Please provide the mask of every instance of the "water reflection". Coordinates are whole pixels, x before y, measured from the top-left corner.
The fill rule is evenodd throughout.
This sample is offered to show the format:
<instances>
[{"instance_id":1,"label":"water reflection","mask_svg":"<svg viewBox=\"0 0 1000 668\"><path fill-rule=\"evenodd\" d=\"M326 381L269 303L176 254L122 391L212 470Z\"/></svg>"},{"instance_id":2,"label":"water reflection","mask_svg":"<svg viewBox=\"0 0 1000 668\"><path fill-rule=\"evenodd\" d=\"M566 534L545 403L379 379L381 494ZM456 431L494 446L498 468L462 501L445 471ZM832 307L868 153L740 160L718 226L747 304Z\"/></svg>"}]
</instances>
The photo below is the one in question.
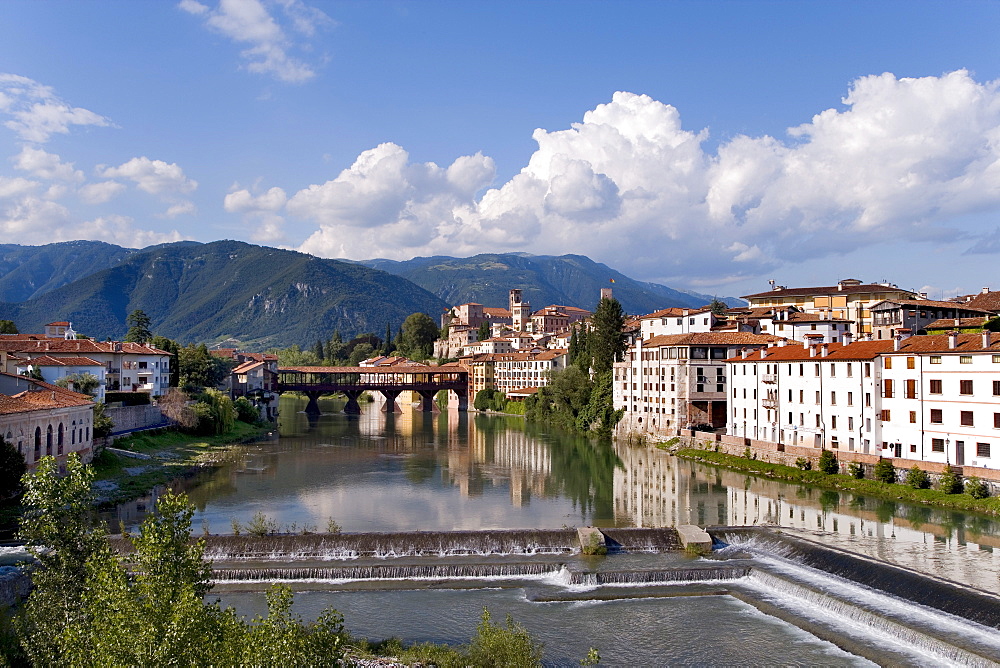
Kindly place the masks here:
<instances>
[{"instance_id":1,"label":"water reflection","mask_svg":"<svg viewBox=\"0 0 1000 668\"><path fill-rule=\"evenodd\" d=\"M304 400L283 397L277 438L250 447L241 462L182 483L198 509L193 524L215 533L229 533L233 519L245 524L259 510L290 531L324 530L331 517L347 531L446 530L488 528L556 528L566 525L630 526L713 525L771 525L810 533L812 538L994 591L1000 574L1000 526L991 518L776 482L676 459L654 448L635 448L562 433L515 418L455 412L383 414L372 406L359 416L345 416L335 400L322 403L325 414L318 417L303 414ZM133 527L153 501L148 498L122 507L110 522Z\"/></svg>"}]
</instances>

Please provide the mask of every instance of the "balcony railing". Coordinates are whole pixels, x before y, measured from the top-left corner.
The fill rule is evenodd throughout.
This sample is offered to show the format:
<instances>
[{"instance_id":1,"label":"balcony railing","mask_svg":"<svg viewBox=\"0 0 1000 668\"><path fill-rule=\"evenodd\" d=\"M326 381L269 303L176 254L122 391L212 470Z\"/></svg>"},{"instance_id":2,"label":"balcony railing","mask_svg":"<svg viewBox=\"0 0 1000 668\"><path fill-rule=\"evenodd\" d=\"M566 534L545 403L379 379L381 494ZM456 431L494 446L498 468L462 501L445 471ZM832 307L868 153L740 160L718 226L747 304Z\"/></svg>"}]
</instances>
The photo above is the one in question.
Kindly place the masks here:
<instances>
[{"instance_id":1,"label":"balcony railing","mask_svg":"<svg viewBox=\"0 0 1000 668\"><path fill-rule=\"evenodd\" d=\"M777 374L763 374L761 378L763 383L767 383L772 384L777 383L778 378Z\"/></svg>"},{"instance_id":2,"label":"balcony railing","mask_svg":"<svg viewBox=\"0 0 1000 668\"><path fill-rule=\"evenodd\" d=\"M778 401L774 399L764 399L760 402L764 408L773 409L777 409Z\"/></svg>"}]
</instances>

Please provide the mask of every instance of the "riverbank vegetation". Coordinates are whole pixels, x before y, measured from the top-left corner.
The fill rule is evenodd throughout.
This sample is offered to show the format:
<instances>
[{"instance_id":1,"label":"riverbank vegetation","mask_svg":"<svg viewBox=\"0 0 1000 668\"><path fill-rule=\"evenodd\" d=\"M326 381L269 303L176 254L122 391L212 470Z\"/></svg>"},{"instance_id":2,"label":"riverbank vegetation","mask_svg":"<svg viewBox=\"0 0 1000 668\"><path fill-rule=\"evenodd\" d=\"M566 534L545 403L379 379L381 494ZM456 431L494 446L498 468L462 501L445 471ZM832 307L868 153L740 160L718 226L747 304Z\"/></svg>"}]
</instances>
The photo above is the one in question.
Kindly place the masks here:
<instances>
[{"instance_id":1,"label":"riverbank vegetation","mask_svg":"<svg viewBox=\"0 0 1000 668\"><path fill-rule=\"evenodd\" d=\"M914 476L912 483L885 482L879 479L857 478L857 467L847 474L829 473L761 461L748 457L692 448L684 448L673 453L678 457L712 464L721 467L753 474L768 478L852 492L856 494L1000 516L1000 497L981 498L982 490L985 486L982 482L971 478L965 481L964 490L960 480L956 485L954 476L938 482L938 489L923 488L924 481L918 476ZM879 460L890 465L888 460ZM893 480L897 479L893 470Z\"/></svg>"},{"instance_id":2,"label":"riverbank vegetation","mask_svg":"<svg viewBox=\"0 0 1000 668\"><path fill-rule=\"evenodd\" d=\"M205 541L191 539L191 520L194 510L184 495L166 494L158 499L156 512L146 517L137 533L125 536L135 550L126 557L112 549L103 530L92 514L92 470L71 454L63 476L52 456L42 459L35 472L24 477L26 512L20 535L38 562L32 574L34 587L26 602L15 612L11 628L0 639L0 658L8 665L151 665L245 666L250 665L326 666L349 665L356 659L379 656L409 663L444 666L541 666L542 646L508 616L505 624L494 623L485 608L470 644L460 647L426 644L405 647L397 639L375 643L350 637L341 614L329 608L310 623L291 612L293 593L287 586L272 586L267 593L268 616L247 620L217 601L205 600L211 588L211 565L204 559ZM591 665L600 659L593 648L583 662Z\"/></svg>"}]
</instances>

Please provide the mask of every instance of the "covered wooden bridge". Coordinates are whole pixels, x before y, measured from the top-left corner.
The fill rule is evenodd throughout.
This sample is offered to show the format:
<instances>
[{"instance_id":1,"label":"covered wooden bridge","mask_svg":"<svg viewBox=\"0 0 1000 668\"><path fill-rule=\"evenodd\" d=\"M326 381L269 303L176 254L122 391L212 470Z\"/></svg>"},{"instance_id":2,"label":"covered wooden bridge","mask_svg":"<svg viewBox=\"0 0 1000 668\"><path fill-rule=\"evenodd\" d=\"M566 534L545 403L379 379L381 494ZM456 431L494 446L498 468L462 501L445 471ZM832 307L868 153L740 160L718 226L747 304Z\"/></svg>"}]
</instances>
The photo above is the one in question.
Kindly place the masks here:
<instances>
[{"instance_id":1,"label":"covered wooden bridge","mask_svg":"<svg viewBox=\"0 0 1000 668\"><path fill-rule=\"evenodd\" d=\"M458 410L468 410L468 371L458 366L434 367L412 365L408 366L376 367L287 367L278 369L278 392L297 391L305 393L309 401L305 412L318 414L320 410L317 401L322 394L336 392L346 394L348 401L344 412L357 414L361 412L358 399L364 391L379 391L385 396L386 402L383 411L400 412L395 400L405 390L415 391L421 398L421 410L430 412L434 409L434 396L441 390L454 391L458 397Z\"/></svg>"}]
</instances>

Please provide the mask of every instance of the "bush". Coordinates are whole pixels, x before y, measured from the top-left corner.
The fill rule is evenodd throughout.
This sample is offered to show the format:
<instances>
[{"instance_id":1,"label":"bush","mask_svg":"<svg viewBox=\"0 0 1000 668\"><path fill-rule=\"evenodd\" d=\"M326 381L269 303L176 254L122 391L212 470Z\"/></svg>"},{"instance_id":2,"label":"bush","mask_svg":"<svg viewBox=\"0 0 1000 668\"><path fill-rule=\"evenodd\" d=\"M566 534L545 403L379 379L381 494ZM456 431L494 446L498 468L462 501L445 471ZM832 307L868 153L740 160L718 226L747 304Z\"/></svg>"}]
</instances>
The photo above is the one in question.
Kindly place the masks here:
<instances>
[{"instance_id":1,"label":"bush","mask_svg":"<svg viewBox=\"0 0 1000 668\"><path fill-rule=\"evenodd\" d=\"M831 450L824 449L819 458L818 465L818 469L824 473L829 474L835 474L839 472L839 464L837 458Z\"/></svg>"},{"instance_id":2,"label":"bush","mask_svg":"<svg viewBox=\"0 0 1000 668\"><path fill-rule=\"evenodd\" d=\"M905 483L913 489L926 489L930 487L930 479L927 473L916 465L914 465L907 474Z\"/></svg>"},{"instance_id":3,"label":"bush","mask_svg":"<svg viewBox=\"0 0 1000 668\"><path fill-rule=\"evenodd\" d=\"M473 404L474 408L478 410L490 410L499 412L503 412L506 406L507 401L504 393L498 390L488 388L479 391L476 395Z\"/></svg>"},{"instance_id":4,"label":"bush","mask_svg":"<svg viewBox=\"0 0 1000 668\"><path fill-rule=\"evenodd\" d=\"M250 424L254 424L260 417L259 412L252 402L245 397L240 397L233 402L233 406L236 411L236 416L237 420Z\"/></svg>"},{"instance_id":5,"label":"bush","mask_svg":"<svg viewBox=\"0 0 1000 668\"><path fill-rule=\"evenodd\" d=\"M875 479L881 482L891 484L896 482L896 471L890 460L880 459L873 469L873 475Z\"/></svg>"},{"instance_id":6,"label":"bush","mask_svg":"<svg viewBox=\"0 0 1000 668\"><path fill-rule=\"evenodd\" d=\"M748 446L747 446L744 451L743 456L745 459L751 459L753 458L753 454L750 447ZM718 447L717 446L716 451L718 451Z\"/></svg>"},{"instance_id":7,"label":"bush","mask_svg":"<svg viewBox=\"0 0 1000 668\"><path fill-rule=\"evenodd\" d=\"M963 492L963 486L960 477L955 474L949 466L944 472L939 479L939 490L946 494L958 494Z\"/></svg>"},{"instance_id":8,"label":"bush","mask_svg":"<svg viewBox=\"0 0 1000 668\"><path fill-rule=\"evenodd\" d=\"M264 513L257 511L246 525L245 530L248 535L255 536L264 536L276 534L278 529L277 522L267 517Z\"/></svg>"},{"instance_id":9,"label":"bush","mask_svg":"<svg viewBox=\"0 0 1000 668\"><path fill-rule=\"evenodd\" d=\"M589 556L600 555L606 555L608 551L603 538L596 533L591 533L586 544L582 546L582 553Z\"/></svg>"},{"instance_id":10,"label":"bush","mask_svg":"<svg viewBox=\"0 0 1000 668\"><path fill-rule=\"evenodd\" d=\"M542 646L536 642L522 625L515 623L509 614L506 619L506 624L502 626L491 622L489 610L484 607L481 620L477 627L477 631L469 646L468 659L472 665L488 668L541 666Z\"/></svg>"},{"instance_id":11,"label":"bush","mask_svg":"<svg viewBox=\"0 0 1000 668\"><path fill-rule=\"evenodd\" d=\"M965 484L965 493L976 499L984 499L990 496L988 485L981 480L975 477L970 477Z\"/></svg>"},{"instance_id":12,"label":"bush","mask_svg":"<svg viewBox=\"0 0 1000 668\"><path fill-rule=\"evenodd\" d=\"M864 479L864 466L856 462L852 462L847 465L847 474L856 479Z\"/></svg>"},{"instance_id":13,"label":"bush","mask_svg":"<svg viewBox=\"0 0 1000 668\"><path fill-rule=\"evenodd\" d=\"M807 471L812 469L812 465L810 460L804 457L798 457L795 462L795 466L801 470Z\"/></svg>"}]
</instances>

